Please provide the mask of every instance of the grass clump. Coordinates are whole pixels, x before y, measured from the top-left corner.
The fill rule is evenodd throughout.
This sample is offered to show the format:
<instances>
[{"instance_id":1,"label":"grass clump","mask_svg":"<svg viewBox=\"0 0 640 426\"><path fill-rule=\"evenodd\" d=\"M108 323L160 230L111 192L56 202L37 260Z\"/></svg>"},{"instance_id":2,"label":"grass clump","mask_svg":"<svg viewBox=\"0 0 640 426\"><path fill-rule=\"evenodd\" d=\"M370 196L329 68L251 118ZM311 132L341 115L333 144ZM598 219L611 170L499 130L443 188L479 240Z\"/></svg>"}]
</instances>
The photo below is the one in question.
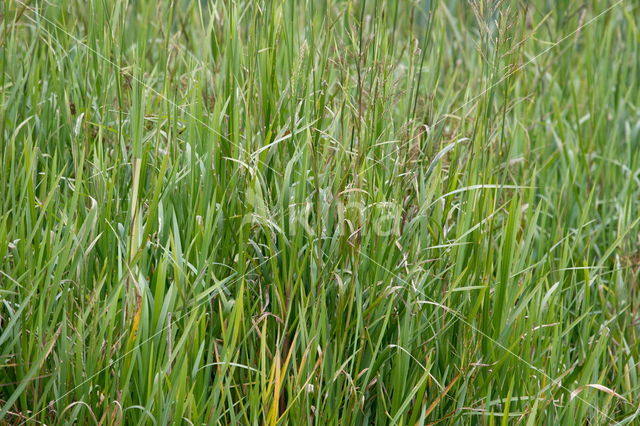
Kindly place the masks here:
<instances>
[{"instance_id":1,"label":"grass clump","mask_svg":"<svg viewBox=\"0 0 640 426\"><path fill-rule=\"evenodd\" d=\"M510 1L254 0L143 2L106 0L88 2L3 0L0 38L0 138L0 421L12 424L224 424L228 423L395 424L598 424L639 422L638 276L640 269L640 38L638 5L631 1Z\"/></svg>"}]
</instances>

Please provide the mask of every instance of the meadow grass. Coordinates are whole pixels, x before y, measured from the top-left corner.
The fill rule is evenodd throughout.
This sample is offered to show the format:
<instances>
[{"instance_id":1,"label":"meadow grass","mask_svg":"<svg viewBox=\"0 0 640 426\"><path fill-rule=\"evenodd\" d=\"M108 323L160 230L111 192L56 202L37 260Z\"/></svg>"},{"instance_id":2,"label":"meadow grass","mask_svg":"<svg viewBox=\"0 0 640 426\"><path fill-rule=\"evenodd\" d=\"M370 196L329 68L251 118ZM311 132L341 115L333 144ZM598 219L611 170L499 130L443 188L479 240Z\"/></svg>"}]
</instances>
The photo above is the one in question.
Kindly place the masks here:
<instances>
[{"instance_id":1,"label":"meadow grass","mask_svg":"<svg viewBox=\"0 0 640 426\"><path fill-rule=\"evenodd\" d=\"M638 319L640 256L640 4L631 0L468 0L178 0L163 2L120 0L2 0L0 40L0 424L60 424L639 424L640 412Z\"/></svg>"}]
</instances>

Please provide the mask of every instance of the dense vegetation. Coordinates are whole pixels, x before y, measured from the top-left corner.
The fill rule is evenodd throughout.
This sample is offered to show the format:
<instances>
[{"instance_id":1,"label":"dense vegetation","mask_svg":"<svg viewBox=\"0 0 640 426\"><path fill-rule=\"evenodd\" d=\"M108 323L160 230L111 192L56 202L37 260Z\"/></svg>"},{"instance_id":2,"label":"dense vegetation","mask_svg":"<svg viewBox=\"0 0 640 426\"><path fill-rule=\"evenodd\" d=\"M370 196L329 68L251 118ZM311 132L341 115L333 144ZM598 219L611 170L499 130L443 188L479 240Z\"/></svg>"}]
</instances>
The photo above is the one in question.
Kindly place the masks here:
<instances>
[{"instance_id":1,"label":"dense vegetation","mask_svg":"<svg viewBox=\"0 0 640 426\"><path fill-rule=\"evenodd\" d=\"M640 422L639 270L640 266L640 4L632 0L349 0L134 1L130 0L2 0L0 39L0 422L62 424L303 424L599 424Z\"/></svg>"}]
</instances>

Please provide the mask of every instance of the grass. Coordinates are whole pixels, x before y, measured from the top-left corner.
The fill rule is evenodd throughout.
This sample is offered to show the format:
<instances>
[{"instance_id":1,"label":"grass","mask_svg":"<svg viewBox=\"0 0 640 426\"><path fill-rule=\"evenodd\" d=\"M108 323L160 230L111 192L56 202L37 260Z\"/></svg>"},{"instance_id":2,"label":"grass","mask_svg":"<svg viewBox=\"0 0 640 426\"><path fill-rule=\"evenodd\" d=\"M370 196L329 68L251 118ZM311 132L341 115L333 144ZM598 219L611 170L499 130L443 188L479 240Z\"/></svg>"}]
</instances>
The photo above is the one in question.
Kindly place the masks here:
<instances>
[{"instance_id":1,"label":"grass","mask_svg":"<svg viewBox=\"0 0 640 426\"><path fill-rule=\"evenodd\" d=\"M640 280L640 11L635 1L273 0L182 1L72 0L43 1L3 0L0 36L0 302L0 422L11 424L306 424L637 424L640 420L638 284Z\"/></svg>"}]
</instances>

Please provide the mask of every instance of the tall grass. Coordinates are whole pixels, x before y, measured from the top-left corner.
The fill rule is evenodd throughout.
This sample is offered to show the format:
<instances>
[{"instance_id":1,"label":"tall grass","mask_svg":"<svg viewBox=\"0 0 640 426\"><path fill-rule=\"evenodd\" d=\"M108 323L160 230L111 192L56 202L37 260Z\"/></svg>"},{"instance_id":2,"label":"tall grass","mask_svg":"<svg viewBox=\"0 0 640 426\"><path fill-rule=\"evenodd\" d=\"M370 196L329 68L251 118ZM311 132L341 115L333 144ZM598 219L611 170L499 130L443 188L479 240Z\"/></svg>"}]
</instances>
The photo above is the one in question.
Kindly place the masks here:
<instances>
[{"instance_id":1,"label":"tall grass","mask_svg":"<svg viewBox=\"0 0 640 426\"><path fill-rule=\"evenodd\" d=\"M0 38L0 162L0 422L62 424L280 424L293 423L330 424L635 424L640 413L638 319L640 256L640 10L634 1L401 0L51 1L3 0Z\"/></svg>"}]
</instances>

